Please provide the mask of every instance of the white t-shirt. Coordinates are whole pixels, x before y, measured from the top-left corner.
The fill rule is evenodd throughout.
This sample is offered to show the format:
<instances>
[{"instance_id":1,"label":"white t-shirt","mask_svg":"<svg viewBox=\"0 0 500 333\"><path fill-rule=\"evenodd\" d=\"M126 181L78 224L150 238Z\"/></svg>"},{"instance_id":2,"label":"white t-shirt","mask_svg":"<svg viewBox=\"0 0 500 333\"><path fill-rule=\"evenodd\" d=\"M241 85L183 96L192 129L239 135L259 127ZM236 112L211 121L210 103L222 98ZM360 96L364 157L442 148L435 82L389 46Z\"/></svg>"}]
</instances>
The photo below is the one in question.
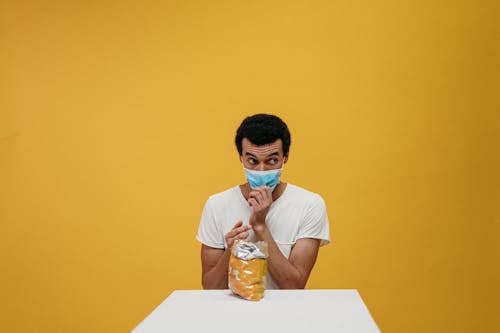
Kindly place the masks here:
<instances>
[{"instance_id":1,"label":"white t-shirt","mask_svg":"<svg viewBox=\"0 0 500 333\"><path fill-rule=\"evenodd\" d=\"M292 247L299 238L313 238L321 240L320 246L330 243L328 218L324 201L320 195L288 183L282 195L273 202L266 217L266 224L284 256L288 259ZM196 239L209 247L224 249L227 245L224 237L240 219L247 226L252 210L242 193L238 185L227 190L209 197L204 207ZM276 286L269 274L266 278L266 288L275 290ZM248 241L255 241L255 236L250 229Z\"/></svg>"}]
</instances>

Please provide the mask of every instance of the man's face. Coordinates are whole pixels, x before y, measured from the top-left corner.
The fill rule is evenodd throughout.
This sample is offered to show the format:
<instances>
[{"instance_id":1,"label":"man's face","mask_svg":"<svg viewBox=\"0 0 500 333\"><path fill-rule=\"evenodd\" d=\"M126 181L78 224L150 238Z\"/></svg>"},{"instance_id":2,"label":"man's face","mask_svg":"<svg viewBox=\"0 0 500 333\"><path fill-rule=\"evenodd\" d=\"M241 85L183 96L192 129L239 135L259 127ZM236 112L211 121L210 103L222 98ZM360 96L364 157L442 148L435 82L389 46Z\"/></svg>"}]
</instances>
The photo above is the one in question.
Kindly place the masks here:
<instances>
[{"instance_id":1,"label":"man's face","mask_svg":"<svg viewBox=\"0 0 500 333\"><path fill-rule=\"evenodd\" d=\"M286 161L286 157L283 156L282 140L278 139L272 143L260 146L252 144L247 138L243 138L242 143L242 156L239 157L245 168L253 170L268 170L281 168Z\"/></svg>"}]
</instances>

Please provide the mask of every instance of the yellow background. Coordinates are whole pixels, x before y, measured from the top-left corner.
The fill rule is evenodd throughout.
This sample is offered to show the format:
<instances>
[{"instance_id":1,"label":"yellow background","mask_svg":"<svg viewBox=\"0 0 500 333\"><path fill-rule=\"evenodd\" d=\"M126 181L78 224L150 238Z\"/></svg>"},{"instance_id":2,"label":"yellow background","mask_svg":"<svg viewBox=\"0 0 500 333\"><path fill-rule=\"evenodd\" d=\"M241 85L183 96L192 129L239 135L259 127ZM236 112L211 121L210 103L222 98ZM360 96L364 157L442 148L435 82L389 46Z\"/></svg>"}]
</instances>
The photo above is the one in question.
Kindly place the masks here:
<instances>
[{"instance_id":1,"label":"yellow background","mask_svg":"<svg viewBox=\"0 0 500 333\"><path fill-rule=\"evenodd\" d=\"M194 238L204 202L209 195L245 181L232 140L242 117L258 112L276 113L286 120L292 132L292 147L283 179L321 193L328 206L333 243L322 249L308 288L357 288L383 332L492 332L499 327L499 286L500 181L499 136L498 6L487 1L158 1L154 2L20 1L0 3L0 214L1 304L0 332L122 332L131 330L175 289L200 289L199 245Z\"/></svg>"}]
</instances>

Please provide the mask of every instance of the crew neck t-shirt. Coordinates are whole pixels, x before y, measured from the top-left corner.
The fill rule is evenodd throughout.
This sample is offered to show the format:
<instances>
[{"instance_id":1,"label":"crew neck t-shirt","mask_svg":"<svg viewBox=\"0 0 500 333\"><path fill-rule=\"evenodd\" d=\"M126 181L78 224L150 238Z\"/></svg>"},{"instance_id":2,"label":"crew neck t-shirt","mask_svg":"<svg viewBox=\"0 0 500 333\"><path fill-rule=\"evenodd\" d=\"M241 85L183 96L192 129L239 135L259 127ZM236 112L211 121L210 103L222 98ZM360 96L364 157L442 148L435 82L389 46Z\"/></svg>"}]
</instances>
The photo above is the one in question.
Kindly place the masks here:
<instances>
[{"instance_id":1,"label":"crew neck t-shirt","mask_svg":"<svg viewBox=\"0 0 500 333\"><path fill-rule=\"evenodd\" d=\"M298 239L305 238L319 239L322 247L330 242L329 223L324 201L320 195L304 189L298 186L288 183L282 195L273 202L266 217L266 224L274 240L285 257L288 259L292 248ZM238 221L242 221L244 225L248 224L252 209L243 195L238 185L222 192L210 196L206 202L203 210L196 239L207 246L224 250L227 246L224 237L234 226ZM276 286L268 272L266 279L266 289L276 289ZM255 235L251 229L247 241L255 242Z\"/></svg>"}]
</instances>

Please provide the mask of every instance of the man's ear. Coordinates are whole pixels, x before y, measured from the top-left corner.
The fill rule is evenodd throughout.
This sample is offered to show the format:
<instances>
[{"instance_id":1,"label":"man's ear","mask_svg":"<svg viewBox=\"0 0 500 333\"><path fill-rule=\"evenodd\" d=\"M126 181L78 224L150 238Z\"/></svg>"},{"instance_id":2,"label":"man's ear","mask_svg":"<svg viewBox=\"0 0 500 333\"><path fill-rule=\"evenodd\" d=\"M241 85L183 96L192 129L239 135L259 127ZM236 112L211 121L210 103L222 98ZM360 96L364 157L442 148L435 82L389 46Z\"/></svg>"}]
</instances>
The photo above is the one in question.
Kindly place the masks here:
<instances>
[{"instance_id":1,"label":"man's ear","mask_svg":"<svg viewBox=\"0 0 500 333\"><path fill-rule=\"evenodd\" d=\"M284 159L283 163L286 163L288 159L288 155L286 155L285 157L284 155Z\"/></svg>"}]
</instances>

